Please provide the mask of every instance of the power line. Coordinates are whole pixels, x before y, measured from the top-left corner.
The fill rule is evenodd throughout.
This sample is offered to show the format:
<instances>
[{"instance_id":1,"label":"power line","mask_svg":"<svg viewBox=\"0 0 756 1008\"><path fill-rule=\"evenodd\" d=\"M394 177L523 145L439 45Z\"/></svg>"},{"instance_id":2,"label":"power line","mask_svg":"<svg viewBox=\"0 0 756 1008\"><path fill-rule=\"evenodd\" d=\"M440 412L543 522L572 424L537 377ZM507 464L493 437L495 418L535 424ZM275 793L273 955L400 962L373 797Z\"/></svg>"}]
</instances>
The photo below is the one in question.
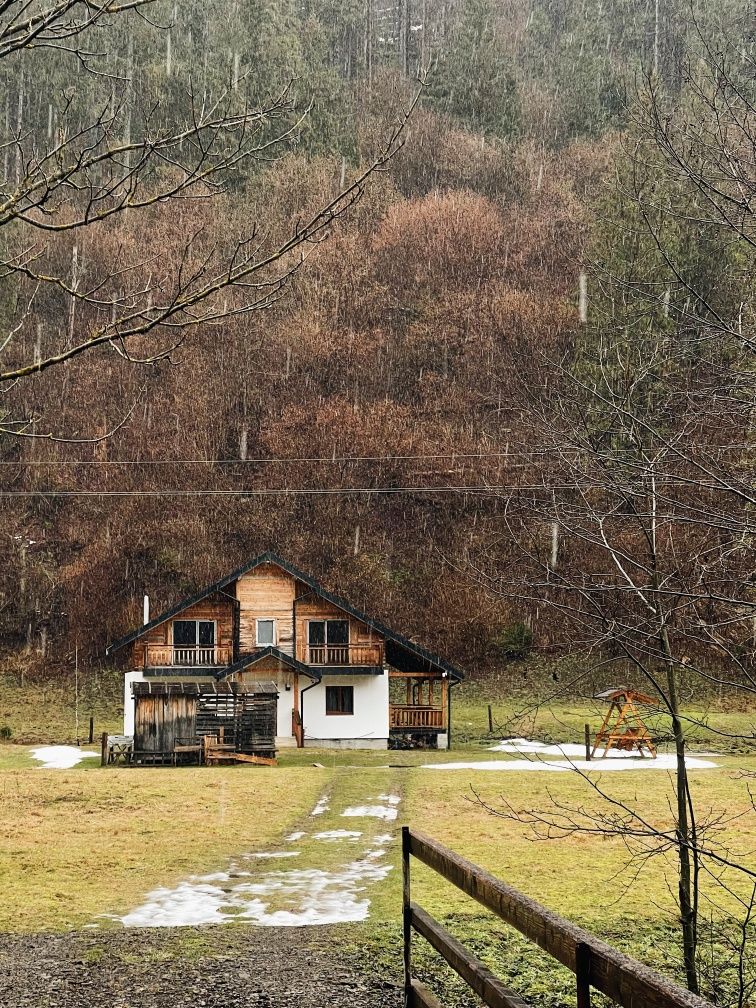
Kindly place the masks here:
<instances>
[{"instance_id":1,"label":"power line","mask_svg":"<svg viewBox=\"0 0 756 1008\"><path fill-rule=\"evenodd\" d=\"M591 452L597 455L638 452L632 447L612 449L573 447L566 446L562 448L543 448L526 451L484 452L457 452L430 454L295 457L265 458L260 457L243 459L226 458L222 459L171 459L143 460L135 459L113 460L36 460L22 461L0 460L0 466L31 467L64 466L142 466L146 467L168 465L204 465L215 466L222 465L277 464L373 462L440 460L533 458L544 455L553 455L556 450L563 455ZM708 451L754 448L752 444L698 445L687 443L685 449L698 448Z\"/></svg>"},{"instance_id":2,"label":"power line","mask_svg":"<svg viewBox=\"0 0 756 1008\"><path fill-rule=\"evenodd\" d=\"M92 490L14 491L0 490L0 497L151 497L174 496L263 496L286 495L372 494L468 492L489 492L507 490L518 490L569 489L570 487L537 486L529 487L494 485L490 486L399 487L293 488L217 489L196 489L184 490L180 489L104 491Z\"/></svg>"},{"instance_id":3,"label":"power line","mask_svg":"<svg viewBox=\"0 0 756 1008\"><path fill-rule=\"evenodd\" d=\"M451 485L436 487L410 486L392 487L355 487L214 489L106 490L0 490L0 497L153 497L240 496L245 497L260 496L364 494L437 493L482 493L506 491L512 492L563 491L580 489L581 484L574 481L566 484L490 485ZM658 486L689 486L689 480L662 480L657 481ZM698 483L699 489L718 489L717 484ZM587 479L581 486L590 487L596 484Z\"/></svg>"}]
</instances>

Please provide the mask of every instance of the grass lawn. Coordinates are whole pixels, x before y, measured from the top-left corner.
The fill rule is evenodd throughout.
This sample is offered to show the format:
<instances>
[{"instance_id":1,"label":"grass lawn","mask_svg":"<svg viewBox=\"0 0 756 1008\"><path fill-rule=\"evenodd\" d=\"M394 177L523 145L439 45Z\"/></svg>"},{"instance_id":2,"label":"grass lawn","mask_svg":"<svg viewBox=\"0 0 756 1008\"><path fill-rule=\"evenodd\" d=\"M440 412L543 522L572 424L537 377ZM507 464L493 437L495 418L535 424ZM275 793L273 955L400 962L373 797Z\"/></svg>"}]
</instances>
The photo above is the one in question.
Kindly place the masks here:
<instances>
[{"instance_id":1,"label":"grass lawn","mask_svg":"<svg viewBox=\"0 0 756 1008\"><path fill-rule=\"evenodd\" d=\"M125 769L99 768L61 771L34 769L3 770L0 775L3 815L0 824L0 886L5 894L0 913L0 930L70 929L90 923L98 914L124 912L136 905L145 892L157 885L176 883L187 874L224 866L228 857L241 851L261 850L274 843L309 811L324 787L328 773L314 769L291 769L283 773L267 768Z\"/></svg>"},{"instance_id":2,"label":"grass lawn","mask_svg":"<svg viewBox=\"0 0 756 1008\"><path fill-rule=\"evenodd\" d=\"M0 787L4 811L0 836L1 883L7 896L0 911L0 930L66 930L97 921L100 914L121 914L141 904L148 890L225 867L229 858L242 852L279 848L287 832L304 830L296 865L329 871L360 855L360 841L316 842L314 830L353 828L396 835L403 821L427 832L531 896L668 974L679 975L674 918L673 867L664 854L646 863L636 880L628 868L628 851L620 839L578 834L561 840L534 840L532 829L517 819L492 816L474 796L495 808L507 802L515 813L554 808L555 803L599 808L601 800L574 774L425 770L418 762L443 762L456 753L285 752L279 768L101 769L93 760L69 771L35 770L27 749L0 747ZM573 977L465 896L416 863L413 869L413 896L526 997L548 1008L574 1003ZM385 881L367 884L371 913L367 922L340 926L346 954L380 963L396 977L400 961L400 863L398 842L386 854L393 867ZM743 816L723 829L720 838L747 855L756 847L756 816L750 811L743 771L756 772L756 758L726 756L718 769L692 772L700 807ZM668 824L672 780L666 771L646 770L602 775L602 784L612 795L640 805L654 823ZM449 1005L472 1005L461 985L421 940L416 940L416 968ZM340 819L340 809L372 799L381 792L402 796L398 819L393 822ZM322 794L330 795L331 810L316 820L306 818Z\"/></svg>"},{"instance_id":3,"label":"grass lawn","mask_svg":"<svg viewBox=\"0 0 756 1008\"><path fill-rule=\"evenodd\" d=\"M151 889L175 884L187 876L223 869L234 854L277 849L288 832L302 829L297 865L330 871L359 856L361 839L324 843L311 836L317 830L360 827L365 833L396 833L403 822L423 830L521 890L635 956L680 978L674 900L674 865L666 853L646 861L636 879L627 848L620 839L580 833L561 839L539 840L517 814L566 807L605 808L600 798L575 774L423 769L422 764L508 758L489 751L487 704L492 704L495 723L509 734L559 741L581 741L585 721L597 727L604 708L589 701L562 699L531 717L529 697L513 698L499 682L471 682L454 692L454 748L451 752L282 750L278 768L100 769L98 759L86 760L70 771L42 771L23 745L0 745L0 793L4 810L0 830L0 882L6 895L0 910L0 931L67 930L134 909ZM413 896L526 997L546 1008L574 1004L574 978L469 899L417 864L413 871ZM756 848L756 817L748 801L746 773L756 774L753 712L720 702L694 707L695 720L708 720L715 731L696 730L700 749L723 753L717 769L691 772L699 807L709 817L725 816L715 837L749 859ZM377 961L396 977L400 961L400 863L398 842L386 854L393 867L384 881L369 883L370 919L341 927L342 941L354 956ZM48 743L70 742L72 710L51 693L32 718L18 693L0 693L0 724L13 722L13 737ZM673 780L665 770L603 774L605 790L639 808L656 824L669 824ZM459 983L420 939L416 941L416 968L449 1006L473 1004ZM397 821L359 824L339 817L344 805L362 803L382 792L402 796ZM331 795L332 810L316 821L306 819L321 794ZM97 729L119 730L117 711L105 707ZM498 818L482 806L502 809L507 804L512 816ZM720 951L717 976L730 982Z\"/></svg>"},{"instance_id":4,"label":"grass lawn","mask_svg":"<svg viewBox=\"0 0 756 1008\"><path fill-rule=\"evenodd\" d=\"M77 739L85 741L88 737L90 715L94 717L95 739L104 731L115 734L122 732L123 714L123 674L112 670L102 674L82 673L78 698L73 681L20 682L19 677L6 670L0 669L0 739L21 744L77 743Z\"/></svg>"}]
</instances>

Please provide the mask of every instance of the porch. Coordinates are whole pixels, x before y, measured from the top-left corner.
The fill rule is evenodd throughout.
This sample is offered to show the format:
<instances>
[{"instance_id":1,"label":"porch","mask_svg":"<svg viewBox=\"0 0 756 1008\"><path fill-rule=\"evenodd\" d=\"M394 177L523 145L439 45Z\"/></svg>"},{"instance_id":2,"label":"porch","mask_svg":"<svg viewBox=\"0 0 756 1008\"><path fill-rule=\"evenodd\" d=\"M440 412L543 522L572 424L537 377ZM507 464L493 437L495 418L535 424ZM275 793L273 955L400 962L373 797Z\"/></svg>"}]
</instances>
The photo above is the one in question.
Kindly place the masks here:
<instances>
[{"instance_id":1,"label":"porch","mask_svg":"<svg viewBox=\"0 0 756 1008\"><path fill-rule=\"evenodd\" d=\"M442 674L437 675L401 672L393 669L389 674L390 684L389 725L390 731L396 734L429 733L437 734L448 732L448 677Z\"/></svg>"}]
</instances>

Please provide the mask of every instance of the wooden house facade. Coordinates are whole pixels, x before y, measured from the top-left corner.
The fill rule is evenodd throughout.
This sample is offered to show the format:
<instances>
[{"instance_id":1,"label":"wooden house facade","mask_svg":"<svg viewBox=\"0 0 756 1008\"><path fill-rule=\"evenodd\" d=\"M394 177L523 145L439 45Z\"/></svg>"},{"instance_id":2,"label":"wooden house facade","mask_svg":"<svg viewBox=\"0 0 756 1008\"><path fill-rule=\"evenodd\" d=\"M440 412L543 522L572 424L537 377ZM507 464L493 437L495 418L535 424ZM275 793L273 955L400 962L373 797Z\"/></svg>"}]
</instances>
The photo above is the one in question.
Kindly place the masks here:
<instances>
[{"instance_id":1,"label":"wooden house facade","mask_svg":"<svg viewBox=\"0 0 756 1008\"><path fill-rule=\"evenodd\" d=\"M451 722L451 687L464 677L461 671L430 651L372 619L275 554L266 553L150 620L108 647L108 655L117 652L128 655L124 694L124 735L135 736L135 702L144 693L144 683L234 684L241 689L272 681L277 691L275 746L306 745L370 748L417 744L443 748L449 745Z\"/></svg>"}]
</instances>

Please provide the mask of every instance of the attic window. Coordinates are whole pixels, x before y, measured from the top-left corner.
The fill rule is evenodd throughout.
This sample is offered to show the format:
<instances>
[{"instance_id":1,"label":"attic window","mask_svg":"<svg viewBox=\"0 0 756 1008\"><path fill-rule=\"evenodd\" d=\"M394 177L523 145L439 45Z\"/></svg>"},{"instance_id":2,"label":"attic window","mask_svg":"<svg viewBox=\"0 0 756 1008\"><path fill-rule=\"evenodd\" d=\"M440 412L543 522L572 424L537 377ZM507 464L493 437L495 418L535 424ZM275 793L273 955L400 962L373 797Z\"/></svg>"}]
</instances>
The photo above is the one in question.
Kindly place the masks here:
<instances>
[{"instance_id":1,"label":"attic window","mask_svg":"<svg viewBox=\"0 0 756 1008\"><path fill-rule=\"evenodd\" d=\"M271 619L258 619L256 623L257 628L256 633L256 641L259 646L271 646L275 645L275 620Z\"/></svg>"}]
</instances>

